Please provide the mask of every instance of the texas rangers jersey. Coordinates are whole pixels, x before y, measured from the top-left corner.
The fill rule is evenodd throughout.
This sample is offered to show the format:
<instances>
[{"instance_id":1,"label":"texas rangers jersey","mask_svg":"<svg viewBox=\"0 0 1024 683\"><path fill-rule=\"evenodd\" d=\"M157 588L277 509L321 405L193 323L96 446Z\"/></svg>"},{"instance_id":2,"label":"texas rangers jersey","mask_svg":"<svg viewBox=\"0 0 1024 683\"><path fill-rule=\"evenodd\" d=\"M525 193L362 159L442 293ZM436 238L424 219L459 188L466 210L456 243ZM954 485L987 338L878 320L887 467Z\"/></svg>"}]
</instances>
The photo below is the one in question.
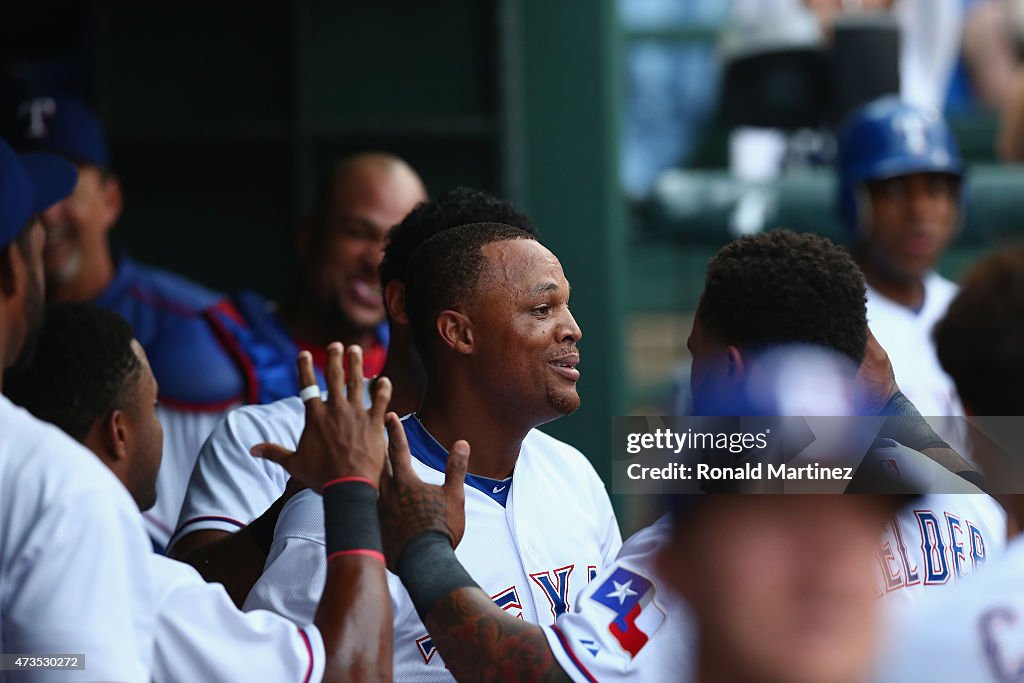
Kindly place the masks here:
<instances>
[{"instance_id":1,"label":"texas rangers jersey","mask_svg":"<svg viewBox=\"0 0 1024 683\"><path fill-rule=\"evenodd\" d=\"M879 569L876 579L876 591L888 602L915 604L924 597L946 587L951 587L982 570L989 560L1000 553L1006 546L1006 516L1001 506L989 496L982 494L945 494L928 494L903 510L891 520L884 531L879 553Z\"/></svg>"},{"instance_id":2,"label":"texas rangers jersey","mask_svg":"<svg viewBox=\"0 0 1024 683\"><path fill-rule=\"evenodd\" d=\"M574 609L579 595L601 569L614 558L622 542L604 485L584 456L575 449L534 429L525 439L512 477L499 481L468 474L466 486L466 531L456 553L463 566L500 607L513 615L537 624L551 624L559 614ZM307 490L295 495L282 510L275 533L275 538L264 572L247 599L244 609L267 608L300 623L310 621L324 588L326 569L322 505L319 495ZM398 681L452 681L399 578L388 574L394 620L394 679ZM446 450L431 437L413 415L403 419L416 473L427 483L442 484Z\"/></svg>"},{"instance_id":3,"label":"texas rangers jersey","mask_svg":"<svg viewBox=\"0 0 1024 683\"><path fill-rule=\"evenodd\" d=\"M155 550L161 551L166 547L176 527L191 475L201 446L223 417L223 413L186 411L161 403L156 410L163 429L163 457L157 479L157 500L153 507L142 514Z\"/></svg>"},{"instance_id":4,"label":"texas rangers jersey","mask_svg":"<svg viewBox=\"0 0 1024 683\"><path fill-rule=\"evenodd\" d=\"M92 454L57 428L39 421L0 395L0 652L11 654L85 654L85 670L59 672L60 681L148 681L153 638L153 589L146 561L152 553L135 506L122 484ZM51 671L0 672L0 681L57 681L58 675Z\"/></svg>"},{"instance_id":5,"label":"texas rangers jersey","mask_svg":"<svg viewBox=\"0 0 1024 683\"><path fill-rule=\"evenodd\" d=\"M872 332L889 357L901 390L925 417L962 416L963 412L952 381L939 364L931 334L935 325L944 315L958 288L954 283L933 272L924 281L925 294L922 309L914 311L883 296L869 286L867 288L867 318ZM965 436L961 421L952 419L938 423L930 421L942 437L962 454Z\"/></svg>"},{"instance_id":6,"label":"texas rangers jersey","mask_svg":"<svg viewBox=\"0 0 1024 683\"><path fill-rule=\"evenodd\" d=\"M560 615L554 625L544 629L552 652L564 671L577 683L624 681L676 682L691 680L694 671L696 639L692 617L684 601L661 580L655 569L655 557L669 541L672 530L670 515L666 515L652 525L637 532L624 543L615 562L595 577L578 597L572 611Z\"/></svg>"},{"instance_id":7,"label":"texas rangers jersey","mask_svg":"<svg viewBox=\"0 0 1024 683\"><path fill-rule=\"evenodd\" d=\"M162 683L203 681L207 683L234 683L238 681L285 681L304 683L322 680L325 663L324 646L319 632L314 625L298 626L276 614L260 610L246 613L239 611L220 583L208 583L189 565L150 553L151 571L157 591L155 645L153 660L153 679Z\"/></svg>"},{"instance_id":8,"label":"texas rangers jersey","mask_svg":"<svg viewBox=\"0 0 1024 683\"><path fill-rule=\"evenodd\" d=\"M884 597L887 610L902 609L947 586L951 586L982 569L988 560L1002 551L1006 542L1006 516L1001 506L992 498L932 460L891 440L878 440L868 456L876 463L886 465L901 477L917 483L921 490L933 492L918 498L891 519L884 529L879 549L875 583L877 595Z\"/></svg>"},{"instance_id":9,"label":"texas rangers jersey","mask_svg":"<svg viewBox=\"0 0 1024 683\"><path fill-rule=\"evenodd\" d=\"M305 423L305 406L298 397L290 397L270 404L244 406L229 412L215 428L203 446L194 467L182 505L176 533L169 543L169 550L180 537L196 531L210 529L233 533L263 513L284 491L288 478L287 472L277 464L251 455L250 447L262 442L273 442L289 448L295 448Z\"/></svg>"},{"instance_id":10,"label":"texas rangers jersey","mask_svg":"<svg viewBox=\"0 0 1024 683\"><path fill-rule=\"evenodd\" d=\"M1024 573L1024 537L1017 536L1007 547L1005 552L993 561L980 577L971 577L952 589L939 594L915 610L906 613L903 620L893 625L883 639L883 651L874 680L883 683L903 683L907 681L997 683L1021 680L1021 657L1024 652L1024 588L1020 579Z\"/></svg>"},{"instance_id":11,"label":"texas rangers jersey","mask_svg":"<svg viewBox=\"0 0 1024 683\"><path fill-rule=\"evenodd\" d=\"M118 313L129 322L137 339L146 351L159 387L161 405L160 416L164 431L164 455L157 481L157 505L143 516L155 549L163 549L176 525L185 489L199 449L223 412L246 399L247 378L229 350L219 339L203 312L225 301L225 296L171 272L137 263L119 254L114 278L93 303Z\"/></svg>"}]
</instances>

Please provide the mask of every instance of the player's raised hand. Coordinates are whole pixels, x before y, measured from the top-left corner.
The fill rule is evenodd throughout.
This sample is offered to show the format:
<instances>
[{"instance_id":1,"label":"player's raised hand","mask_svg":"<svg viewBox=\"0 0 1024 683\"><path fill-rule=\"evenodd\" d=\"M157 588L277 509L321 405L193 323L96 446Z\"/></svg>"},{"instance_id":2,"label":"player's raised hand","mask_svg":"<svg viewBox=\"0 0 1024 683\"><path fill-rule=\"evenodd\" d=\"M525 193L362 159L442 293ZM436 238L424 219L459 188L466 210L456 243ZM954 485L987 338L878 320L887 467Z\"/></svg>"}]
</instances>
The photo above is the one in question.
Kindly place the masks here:
<instances>
[{"instance_id":1,"label":"player's raised hand","mask_svg":"<svg viewBox=\"0 0 1024 683\"><path fill-rule=\"evenodd\" d=\"M899 392L893 368L887 353L875 338L869 328L867 338L864 359L858 369L856 380L859 399L865 411L872 414L877 414L884 408L889 400Z\"/></svg>"},{"instance_id":2,"label":"player's raised hand","mask_svg":"<svg viewBox=\"0 0 1024 683\"><path fill-rule=\"evenodd\" d=\"M460 543L465 527L465 497L464 486L471 446L464 440L456 441L451 448L446 465L444 485L440 486L424 483L412 468L410 452L403 425L396 413L387 413L386 424L389 438L388 455L391 467L381 479L381 494L379 503L383 542L388 565L392 570L408 542L429 531L438 532L448 537L453 549Z\"/></svg>"},{"instance_id":3,"label":"player's raised hand","mask_svg":"<svg viewBox=\"0 0 1024 683\"><path fill-rule=\"evenodd\" d=\"M296 360L306 408L305 426L295 452L276 444L260 443L250 450L253 455L271 460L283 466L294 479L319 492L324 483L343 477L359 477L377 484L384 466L386 450L383 422L392 389L390 381L382 376L374 384L371 408L365 408L362 401L363 363L361 347L352 346L347 349L349 372L347 393L343 363L345 348L336 341L327 347L328 359L326 374L328 397L322 401L318 388L311 353L302 351Z\"/></svg>"}]
</instances>

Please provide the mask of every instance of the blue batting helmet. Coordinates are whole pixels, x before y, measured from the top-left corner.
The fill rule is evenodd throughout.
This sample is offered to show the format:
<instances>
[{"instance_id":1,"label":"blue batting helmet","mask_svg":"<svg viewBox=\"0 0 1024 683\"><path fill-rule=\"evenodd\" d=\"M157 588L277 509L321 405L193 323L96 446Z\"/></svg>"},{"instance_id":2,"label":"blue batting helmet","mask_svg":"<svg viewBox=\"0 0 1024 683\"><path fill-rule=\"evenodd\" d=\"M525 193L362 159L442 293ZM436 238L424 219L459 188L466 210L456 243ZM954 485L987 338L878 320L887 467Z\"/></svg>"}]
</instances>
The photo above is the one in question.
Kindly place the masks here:
<instances>
[{"instance_id":1,"label":"blue batting helmet","mask_svg":"<svg viewBox=\"0 0 1024 683\"><path fill-rule=\"evenodd\" d=\"M840 126L838 134L838 209L844 226L853 233L861 227L863 217L859 215L858 191L865 182L923 172L946 173L962 179L966 169L955 138L940 114L899 101L897 96L888 96L872 102L852 112Z\"/></svg>"}]
</instances>

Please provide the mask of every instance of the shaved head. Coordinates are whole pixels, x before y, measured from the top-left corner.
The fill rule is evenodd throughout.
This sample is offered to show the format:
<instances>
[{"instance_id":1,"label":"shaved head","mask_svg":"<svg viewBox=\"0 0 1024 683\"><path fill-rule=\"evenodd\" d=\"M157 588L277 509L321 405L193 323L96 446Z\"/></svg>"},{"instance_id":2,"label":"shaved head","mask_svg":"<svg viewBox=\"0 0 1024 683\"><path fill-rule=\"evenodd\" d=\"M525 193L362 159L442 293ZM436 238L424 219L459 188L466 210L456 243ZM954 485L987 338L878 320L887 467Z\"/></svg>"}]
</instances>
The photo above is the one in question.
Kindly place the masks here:
<instances>
[{"instance_id":1,"label":"shaved head","mask_svg":"<svg viewBox=\"0 0 1024 683\"><path fill-rule=\"evenodd\" d=\"M319 200L314 221L304 242L304 303L312 320L331 321L334 329L369 330L384 321L384 308L378 271L387 235L392 227L402 221L415 206L427 199L425 187L418 174L403 160L395 155L381 152L367 152L344 158L336 163L328 176Z\"/></svg>"},{"instance_id":2,"label":"shaved head","mask_svg":"<svg viewBox=\"0 0 1024 683\"><path fill-rule=\"evenodd\" d=\"M366 152L340 159L333 167L325 186L320 208L325 215L329 213L332 204L339 194L346 195L359 192L366 192L391 195L390 201L403 207L409 203L401 218L420 202L426 201L427 195L425 187L420 177L410 165L398 156L383 152ZM400 222L400 219L388 227Z\"/></svg>"}]
</instances>

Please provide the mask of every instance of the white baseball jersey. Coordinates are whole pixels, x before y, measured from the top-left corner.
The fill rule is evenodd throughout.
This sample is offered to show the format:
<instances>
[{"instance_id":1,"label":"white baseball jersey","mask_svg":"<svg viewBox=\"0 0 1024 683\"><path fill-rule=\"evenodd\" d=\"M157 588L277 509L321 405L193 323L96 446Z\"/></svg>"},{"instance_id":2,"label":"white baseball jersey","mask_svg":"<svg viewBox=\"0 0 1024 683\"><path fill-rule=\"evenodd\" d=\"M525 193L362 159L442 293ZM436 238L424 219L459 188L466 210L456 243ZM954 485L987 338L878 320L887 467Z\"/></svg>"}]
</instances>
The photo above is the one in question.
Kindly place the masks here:
<instances>
[{"instance_id":1,"label":"white baseball jersey","mask_svg":"<svg viewBox=\"0 0 1024 683\"><path fill-rule=\"evenodd\" d=\"M324 647L320 633L314 625L299 626L275 614L262 610L245 613L239 610L219 583L208 583L189 565L150 552L151 571L157 591L157 618L153 664L153 679L162 683L182 682L233 683L240 681L287 681L297 683L308 683L322 680L325 663Z\"/></svg>"},{"instance_id":2,"label":"white baseball jersey","mask_svg":"<svg viewBox=\"0 0 1024 683\"><path fill-rule=\"evenodd\" d=\"M85 670L72 671L0 672L0 681L148 681L153 639L153 589L146 562L152 552L135 505L120 482L90 452L55 427L41 422L0 395L0 652L10 654L85 654Z\"/></svg>"},{"instance_id":3,"label":"white baseball jersey","mask_svg":"<svg viewBox=\"0 0 1024 683\"><path fill-rule=\"evenodd\" d=\"M169 550L179 538L192 532L207 529L235 532L265 512L284 491L288 478L287 472L277 464L250 454L250 447L262 442L271 442L294 449L305 425L305 407L297 396L262 405L248 405L229 411L213 430L200 452L195 464L182 505L176 532L168 545Z\"/></svg>"},{"instance_id":4,"label":"white baseball jersey","mask_svg":"<svg viewBox=\"0 0 1024 683\"><path fill-rule=\"evenodd\" d=\"M879 570L876 577L876 590L888 601L898 601L915 605L927 595L946 587L951 587L980 571L987 562L1001 553L1006 546L1006 516L1001 506L991 497L980 494L929 494L905 509L892 519L884 532L879 553Z\"/></svg>"},{"instance_id":5,"label":"white baseball jersey","mask_svg":"<svg viewBox=\"0 0 1024 683\"><path fill-rule=\"evenodd\" d=\"M952 381L939 364L931 334L935 325L943 316L958 290L954 283L933 272L924 279L925 292L923 305L920 311L914 311L883 296L868 285L867 290L867 316L870 329L889 357L900 389L914 404L923 416L963 416L963 411ZM962 421L958 419L938 422L929 421L943 439L960 452L964 452L965 435Z\"/></svg>"},{"instance_id":6,"label":"white baseball jersey","mask_svg":"<svg viewBox=\"0 0 1024 683\"><path fill-rule=\"evenodd\" d=\"M194 466L201 448L209 435L224 417L224 413L184 411L161 404L157 410L163 429L163 455L157 480L157 501L153 508L142 513L146 527L156 549L161 550L167 545L177 525L182 505Z\"/></svg>"},{"instance_id":7,"label":"white baseball jersey","mask_svg":"<svg viewBox=\"0 0 1024 683\"><path fill-rule=\"evenodd\" d=\"M931 683L999 683L1022 680L1022 657L1024 646L1024 537L1016 537L1002 555L994 560L982 576L970 578L951 590L941 593L915 610L905 613L902 620L892 626L885 635L883 650L874 680L883 683L904 683L908 681L927 681Z\"/></svg>"},{"instance_id":8,"label":"white baseball jersey","mask_svg":"<svg viewBox=\"0 0 1024 683\"><path fill-rule=\"evenodd\" d=\"M655 557L670 540L672 528L671 515L665 515L652 525L637 532L624 543L616 560L595 578L577 598L573 610L559 616L555 624L544 630L553 654L564 671L577 683L589 683L617 681L672 682L691 680L696 659L696 634L691 614L684 601L661 580L655 569Z\"/></svg>"},{"instance_id":9,"label":"white baseball jersey","mask_svg":"<svg viewBox=\"0 0 1024 683\"><path fill-rule=\"evenodd\" d=\"M579 451L535 429L525 439L512 477L500 481L468 474L466 482L466 532L455 554L470 574L501 608L532 623L551 624L558 615L573 609L580 593L619 550L622 540L604 485L587 459ZM282 510L265 570L246 600L245 609L266 608L301 623L311 620L323 591L326 569L322 502L318 495L308 490L295 495ZM394 621L394 680L452 681L399 578L388 574ZM427 483L442 484L447 452L431 437L413 415L403 419L416 473Z\"/></svg>"},{"instance_id":10,"label":"white baseball jersey","mask_svg":"<svg viewBox=\"0 0 1024 683\"><path fill-rule=\"evenodd\" d=\"M884 597L887 611L900 610L917 604L928 595L955 584L981 570L986 563L1004 549L1006 542L1006 513L997 502L968 482L921 454L890 440L891 446L873 448L869 457L932 492L920 497L893 517L884 529L879 549L875 581L877 594Z\"/></svg>"}]
</instances>

